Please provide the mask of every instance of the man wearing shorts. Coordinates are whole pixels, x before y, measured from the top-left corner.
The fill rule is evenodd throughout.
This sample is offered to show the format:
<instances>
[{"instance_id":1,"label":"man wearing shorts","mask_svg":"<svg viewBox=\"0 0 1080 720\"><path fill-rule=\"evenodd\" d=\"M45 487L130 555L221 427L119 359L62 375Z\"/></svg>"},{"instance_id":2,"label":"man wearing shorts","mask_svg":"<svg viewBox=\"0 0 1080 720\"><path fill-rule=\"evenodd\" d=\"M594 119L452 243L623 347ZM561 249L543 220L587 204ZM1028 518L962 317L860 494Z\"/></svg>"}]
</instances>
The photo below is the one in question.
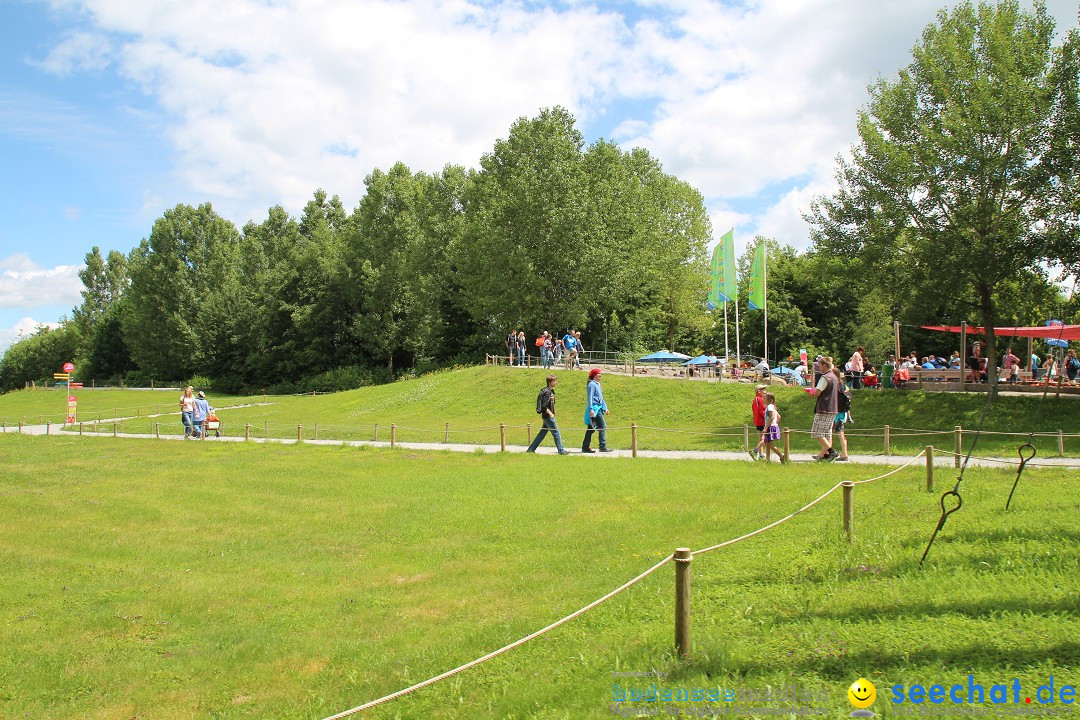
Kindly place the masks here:
<instances>
[{"instance_id":1,"label":"man wearing shorts","mask_svg":"<svg viewBox=\"0 0 1080 720\"><path fill-rule=\"evenodd\" d=\"M821 454L813 456L815 460L834 460L840 455L832 448L832 436L834 420L838 411L838 386L835 375L832 373L833 365L831 358L822 358L819 364L822 374L816 386L811 389L811 395L815 397L815 412L811 433L811 437L818 441L822 449Z\"/></svg>"}]
</instances>

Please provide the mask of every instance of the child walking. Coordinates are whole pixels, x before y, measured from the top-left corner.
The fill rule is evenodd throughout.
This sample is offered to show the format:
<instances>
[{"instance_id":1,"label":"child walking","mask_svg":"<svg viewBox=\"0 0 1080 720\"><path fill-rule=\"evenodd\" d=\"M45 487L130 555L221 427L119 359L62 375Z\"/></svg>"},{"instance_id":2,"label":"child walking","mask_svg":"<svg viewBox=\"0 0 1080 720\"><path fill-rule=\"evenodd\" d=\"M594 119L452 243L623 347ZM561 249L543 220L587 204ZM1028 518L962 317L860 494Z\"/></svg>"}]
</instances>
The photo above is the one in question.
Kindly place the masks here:
<instances>
[{"instance_id":1,"label":"child walking","mask_svg":"<svg viewBox=\"0 0 1080 720\"><path fill-rule=\"evenodd\" d=\"M766 403L765 418L765 424L766 428L764 433L765 461L770 461L772 452L775 452L783 463L784 459L782 452L774 444L780 440L780 415L777 409L775 397L773 393L769 392L764 392L764 399Z\"/></svg>"},{"instance_id":2,"label":"child walking","mask_svg":"<svg viewBox=\"0 0 1080 720\"><path fill-rule=\"evenodd\" d=\"M753 460L758 460L763 459L762 449L765 444L766 414L766 408L767 404L764 395L765 385L760 384L755 386L755 394L752 404L752 409L753 423L759 434L759 442L749 453Z\"/></svg>"}]
</instances>

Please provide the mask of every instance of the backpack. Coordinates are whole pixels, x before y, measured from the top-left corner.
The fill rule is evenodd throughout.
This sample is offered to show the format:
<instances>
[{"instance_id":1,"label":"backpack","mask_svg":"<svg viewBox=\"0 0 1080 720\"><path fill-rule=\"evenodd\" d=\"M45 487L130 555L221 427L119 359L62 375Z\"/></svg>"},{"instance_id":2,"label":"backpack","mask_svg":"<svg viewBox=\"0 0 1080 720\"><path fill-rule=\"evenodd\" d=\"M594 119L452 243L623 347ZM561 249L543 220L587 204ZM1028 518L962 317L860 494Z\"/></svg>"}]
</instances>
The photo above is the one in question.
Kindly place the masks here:
<instances>
[{"instance_id":1,"label":"backpack","mask_svg":"<svg viewBox=\"0 0 1080 720\"><path fill-rule=\"evenodd\" d=\"M838 413L844 413L849 411L851 407L851 392L847 390L838 391L837 400L837 409Z\"/></svg>"},{"instance_id":2,"label":"backpack","mask_svg":"<svg viewBox=\"0 0 1080 720\"><path fill-rule=\"evenodd\" d=\"M1080 370L1080 361L1075 357L1070 357L1067 362L1068 369L1075 370L1073 371Z\"/></svg>"}]
</instances>

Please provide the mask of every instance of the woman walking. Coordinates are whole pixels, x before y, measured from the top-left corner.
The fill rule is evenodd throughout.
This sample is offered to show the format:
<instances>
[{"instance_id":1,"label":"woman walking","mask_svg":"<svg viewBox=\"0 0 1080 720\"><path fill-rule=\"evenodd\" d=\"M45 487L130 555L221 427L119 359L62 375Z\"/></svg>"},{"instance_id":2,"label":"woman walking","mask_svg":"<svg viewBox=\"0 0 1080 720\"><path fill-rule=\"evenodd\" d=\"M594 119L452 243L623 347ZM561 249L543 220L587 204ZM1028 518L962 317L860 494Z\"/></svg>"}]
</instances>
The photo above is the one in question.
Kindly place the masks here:
<instances>
[{"instance_id":1,"label":"woman walking","mask_svg":"<svg viewBox=\"0 0 1080 720\"><path fill-rule=\"evenodd\" d=\"M589 380L587 386L587 400L584 418L586 430L581 449L583 453L593 453L597 451L589 447L594 430L599 430L599 452L611 452L606 443L606 426L605 415L609 412L600 385L600 378L602 371L598 368L594 368L589 371Z\"/></svg>"},{"instance_id":2,"label":"woman walking","mask_svg":"<svg viewBox=\"0 0 1080 720\"><path fill-rule=\"evenodd\" d=\"M765 431L763 435L765 451L764 458L767 462L771 460L771 455L775 452L782 461L786 461L781 451L777 449L775 443L780 440L780 415L777 409L775 397L772 392L763 393L766 404L765 417Z\"/></svg>"},{"instance_id":3,"label":"woman walking","mask_svg":"<svg viewBox=\"0 0 1080 720\"><path fill-rule=\"evenodd\" d=\"M184 390L179 403L184 429L184 435L185 439L191 437L194 429L194 421L195 399L192 386L187 386Z\"/></svg>"}]
</instances>

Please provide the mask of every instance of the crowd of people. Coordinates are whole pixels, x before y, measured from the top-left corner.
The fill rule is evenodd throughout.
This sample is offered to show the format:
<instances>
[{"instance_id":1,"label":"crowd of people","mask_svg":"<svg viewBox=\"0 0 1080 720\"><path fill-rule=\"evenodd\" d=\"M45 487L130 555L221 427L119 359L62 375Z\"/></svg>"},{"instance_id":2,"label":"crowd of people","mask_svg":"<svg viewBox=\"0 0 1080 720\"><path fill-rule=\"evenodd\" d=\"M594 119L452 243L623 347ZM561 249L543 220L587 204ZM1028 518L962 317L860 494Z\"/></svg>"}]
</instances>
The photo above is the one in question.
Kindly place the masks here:
<instances>
[{"instance_id":1,"label":"crowd of people","mask_svg":"<svg viewBox=\"0 0 1080 720\"><path fill-rule=\"evenodd\" d=\"M580 331L571 328L563 337L555 337L546 329L532 344L538 349L542 367L547 370L561 364L567 369L582 369L580 360L583 350ZM528 367L528 345L524 331L513 329L504 342L511 366Z\"/></svg>"}]
</instances>

